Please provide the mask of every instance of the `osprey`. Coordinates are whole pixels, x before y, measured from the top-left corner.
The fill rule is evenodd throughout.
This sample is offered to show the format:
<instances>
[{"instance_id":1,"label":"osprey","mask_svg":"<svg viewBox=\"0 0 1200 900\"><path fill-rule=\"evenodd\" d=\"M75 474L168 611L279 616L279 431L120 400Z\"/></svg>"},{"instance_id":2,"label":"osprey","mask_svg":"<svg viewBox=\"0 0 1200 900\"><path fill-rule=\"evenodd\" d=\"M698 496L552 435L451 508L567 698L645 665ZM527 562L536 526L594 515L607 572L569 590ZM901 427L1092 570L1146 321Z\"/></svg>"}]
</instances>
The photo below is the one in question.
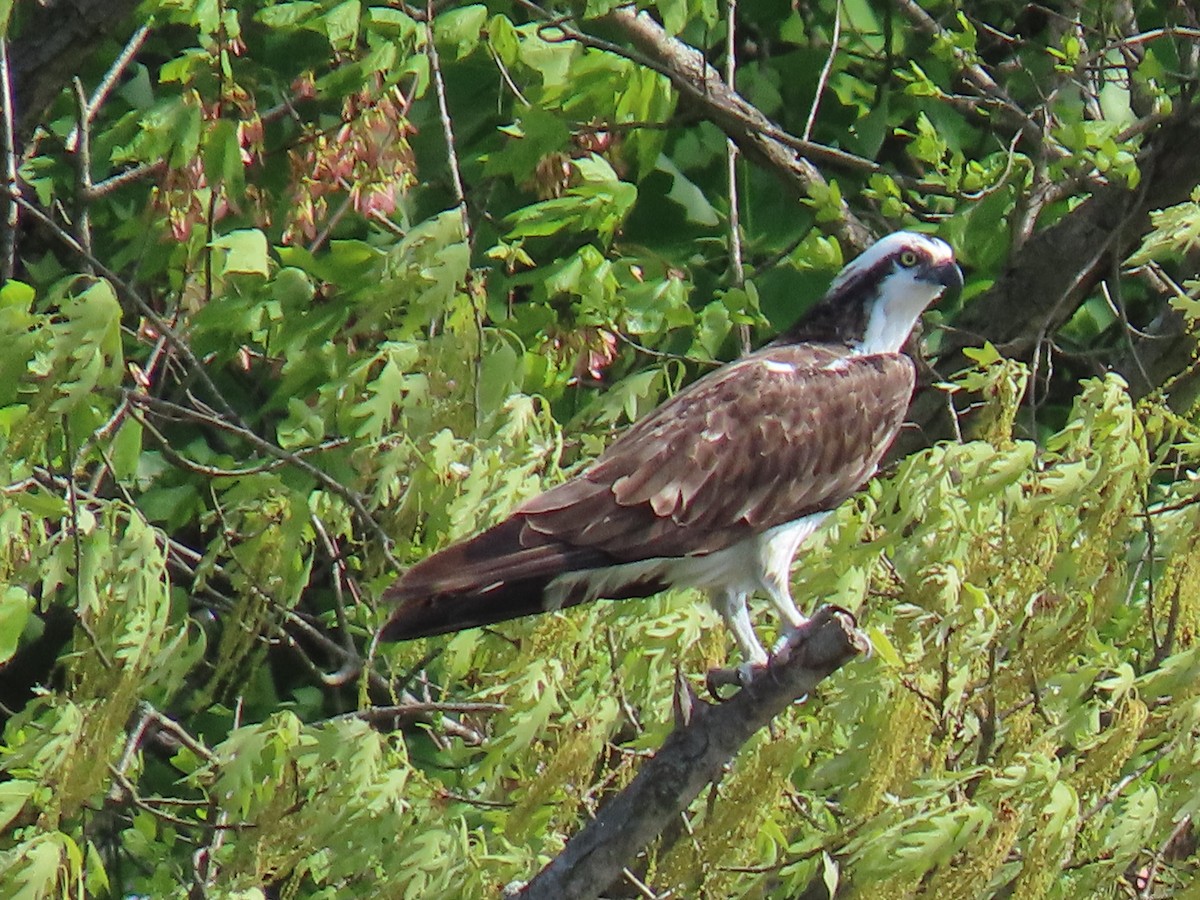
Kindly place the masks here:
<instances>
[{"instance_id":1,"label":"osprey","mask_svg":"<svg viewBox=\"0 0 1200 900\"><path fill-rule=\"evenodd\" d=\"M841 271L822 300L790 329L768 345L697 380L629 428L586 471L521 505L505 520L416 564L384 592L384 599L398 605L379 635L382 640L403 640L459 630L596 600L647 597L674 586L704 589L732 631L745 661L743 675L769 659L754 632L747 608L747 597L761 591L779 612L783 626L778 651L805 621L790 596L790 567L799 546L832 511L870 479L901 426L915 385L915 366L901 351L923 310L947 290L958 290L964 283L950 246L938 239L901 231L878 241Z\"/></svg>"}]
</instances>

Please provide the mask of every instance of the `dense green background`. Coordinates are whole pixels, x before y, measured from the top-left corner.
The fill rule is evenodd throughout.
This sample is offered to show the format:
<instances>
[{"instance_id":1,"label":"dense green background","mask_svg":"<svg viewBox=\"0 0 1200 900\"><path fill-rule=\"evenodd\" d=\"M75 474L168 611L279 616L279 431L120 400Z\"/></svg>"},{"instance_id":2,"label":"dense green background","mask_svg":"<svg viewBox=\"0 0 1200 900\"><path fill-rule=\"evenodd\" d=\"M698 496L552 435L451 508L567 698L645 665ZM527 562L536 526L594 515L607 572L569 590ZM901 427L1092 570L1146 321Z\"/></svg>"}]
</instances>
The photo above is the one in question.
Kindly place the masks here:
<instances>
[{"instance_id":1,"label":"dense green background","mask_svg":"<svg viewBox=\"0 0 1200 900\"><path fill-rule=\"evenodd\" d=\"M1182 4L922 3L857 0L738 4L734 35L717 0L664 0L646 8L723 72L734 47L739 92L787 133L810 138L815 181L740 158L731 192L725 124L703 98L682 99L604 0L550 10L517 4L147 2L79 62L90 95L139 23L150 31L78 142L76 93L67 84L21 141L22 204L0 296L0 518L0 893L5 896L488 897L536 872L666 736L675 667L698 679L732 648L714 613L689 592L588 608L410 644L372 648L380 592L400 568L481 527L592 458L616 432L679 386L792 320L821 293L865 229L933 231L955 244L968 274L961 305L931 314L911 451L843 508L802 557L793 588L803 607L825 599L858 611L878 653L843 670L746 748L724 779L609 892L610 896L1036 898L1197 896L1195 807L1200 803L1200 580L1195 256L1200 208L1184 182L1166 212L1097 226L1122 238L1085 266L1049 240L1089 214L1088 196L1165 197L1147 161L1196 151L1169 142L1200 119L1194 97L1200 29ZM1074 292L1047 284L993 307L1009 274L1081 267ZM40 41L34 4L18 4L7 25L12 46Z\"/></svg>"}]
</instances>

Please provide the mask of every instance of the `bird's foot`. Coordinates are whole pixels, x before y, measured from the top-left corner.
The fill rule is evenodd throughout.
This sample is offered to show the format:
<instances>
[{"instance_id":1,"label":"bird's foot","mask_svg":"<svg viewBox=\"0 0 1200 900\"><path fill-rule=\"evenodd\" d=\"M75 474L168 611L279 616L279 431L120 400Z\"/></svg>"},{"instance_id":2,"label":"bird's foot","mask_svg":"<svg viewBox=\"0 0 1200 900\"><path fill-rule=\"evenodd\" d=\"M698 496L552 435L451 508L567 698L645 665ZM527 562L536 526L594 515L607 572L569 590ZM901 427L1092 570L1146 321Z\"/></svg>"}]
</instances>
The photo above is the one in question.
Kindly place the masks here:
<instances>
[{"instance_id":1,"label":"bird's foot","mask_svg":"<svg viewBox=\"0 0 1200 900\"><path fill-rule=\"evenodd\" d=\"M787 662L793 652L803 644L817 617L823 622L825 616L830 614L844 616L848 618L864 657L869 658L873 652L873 648L867 635L857 627L857 619L851 611L837 605L828 605L821 608L820 613L813 618L807 618L795 626L785 626L782 630L780 636L772 647L770 664L781 664Z\"/></svg>"},{"instance_id":2,"label":"bird's foot","mask_svg":"<svg viewBox=\"0 0 1200 900\"><path fill-rule=\"evenodd\" d=\"M757 676L766 671L769 665L769 661L755 661L753 662L744 662L734 668L714 668L709 670L706 675L706 687L711 697L719 702L729 699L733 695L725 696L721 695L721 688L732 686L743 688L751 684Z\"/></svg>"},{"instance_id":3,"label":"bird's foot","mask_svg":"<svg viewBox=\"0 0 1200 900\"><path fill-rule=\"evenodd\" d=\"M806 628L811 620L804 618L794 625L784 625L779 637L771 649L770 657L772 663L784 663L789 658L792 650L802 642Z\"/></svg>"}]
</instances>

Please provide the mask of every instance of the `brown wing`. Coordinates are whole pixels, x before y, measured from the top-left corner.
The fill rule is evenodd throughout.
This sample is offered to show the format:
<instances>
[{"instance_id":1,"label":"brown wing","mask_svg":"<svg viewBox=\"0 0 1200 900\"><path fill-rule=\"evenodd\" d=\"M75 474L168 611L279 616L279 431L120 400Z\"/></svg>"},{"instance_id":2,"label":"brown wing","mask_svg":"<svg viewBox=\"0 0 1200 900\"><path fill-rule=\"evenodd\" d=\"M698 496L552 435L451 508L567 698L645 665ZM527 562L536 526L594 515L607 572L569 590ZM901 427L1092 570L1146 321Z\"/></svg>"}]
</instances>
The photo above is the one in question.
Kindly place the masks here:
<instances>
[{"instance_id":1,"label":"brown wing","mask_svg":"<svg viewBox=\"0 0 1200 900\"><path fill-rule=\"evenodd\" d=\"M768 347L699 380L632 427L583 474L527 502L513 514L524 522L522 542L527 547L544 541L600 551L619 561L710 553L769 528L839 504L871 476L901 426L915 382L912 362L902 354L848 356L843 349L810 345Z\"/></svg>"}]
</instances>

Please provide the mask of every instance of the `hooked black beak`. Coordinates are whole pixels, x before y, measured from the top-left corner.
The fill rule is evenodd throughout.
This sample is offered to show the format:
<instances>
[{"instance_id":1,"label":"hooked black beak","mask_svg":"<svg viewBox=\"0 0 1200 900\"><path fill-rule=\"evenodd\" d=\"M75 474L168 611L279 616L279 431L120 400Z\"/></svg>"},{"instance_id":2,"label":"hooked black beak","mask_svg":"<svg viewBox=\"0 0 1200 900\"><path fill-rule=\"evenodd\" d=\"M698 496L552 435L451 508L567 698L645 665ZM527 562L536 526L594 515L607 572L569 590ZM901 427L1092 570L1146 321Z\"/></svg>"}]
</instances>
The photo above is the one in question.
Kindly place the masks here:
<instances>
[{"instance_id":1,"label":"hooked black beak","mask_svg":"<svg viewBox=\"0 0 1200 900\"><path fill-rule=\"evenodd\" d=\"M930 265L922 277L931 283L940 284L946 289L942 292L940 299L944 300L951 297L956 297L962 290L964 283L963 273L954 260L950 259Z\"/></svg>"}]
</instances>

